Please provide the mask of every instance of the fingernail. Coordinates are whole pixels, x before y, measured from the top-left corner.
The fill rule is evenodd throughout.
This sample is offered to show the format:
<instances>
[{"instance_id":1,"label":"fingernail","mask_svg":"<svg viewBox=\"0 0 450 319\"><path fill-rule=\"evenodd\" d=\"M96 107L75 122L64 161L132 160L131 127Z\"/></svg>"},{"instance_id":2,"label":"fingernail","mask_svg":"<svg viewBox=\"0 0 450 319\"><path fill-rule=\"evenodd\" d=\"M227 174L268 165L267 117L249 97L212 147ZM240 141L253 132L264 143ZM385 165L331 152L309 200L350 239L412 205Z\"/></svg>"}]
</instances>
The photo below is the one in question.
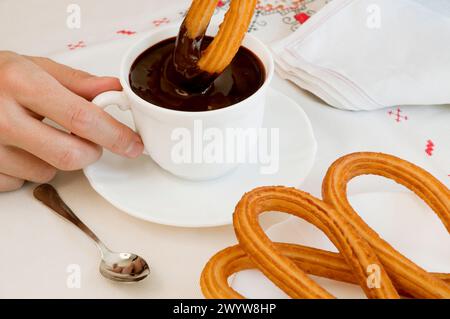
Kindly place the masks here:
<instances>
[{"instance_id":1,"label":"fingernail","mask_svg":"<svg viewBox=\"0 0 450 319\"><path fill-rule=\"evenodd\" d=\"M126 156L130 158L135 158L139 156L143 153L144 147L144 146L141 142L137 141L133 143L132 143L125 153Z\"/></svg>"}]
</instances>

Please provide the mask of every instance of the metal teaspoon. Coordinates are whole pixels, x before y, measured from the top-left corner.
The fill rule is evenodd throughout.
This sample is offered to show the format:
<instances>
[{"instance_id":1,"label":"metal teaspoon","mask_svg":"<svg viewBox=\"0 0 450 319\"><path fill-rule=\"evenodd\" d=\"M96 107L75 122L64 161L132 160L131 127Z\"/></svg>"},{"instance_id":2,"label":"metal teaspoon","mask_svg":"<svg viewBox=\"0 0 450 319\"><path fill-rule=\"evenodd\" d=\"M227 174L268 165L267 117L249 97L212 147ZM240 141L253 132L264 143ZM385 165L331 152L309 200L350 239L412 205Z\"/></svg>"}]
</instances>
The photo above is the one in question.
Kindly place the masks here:
<instances>
[{"instance_id":1,"label":"metal teaspoon","mask_svg":"<svg viewBox=\"0 0 450 319\"><path fill-rule=\"evenodd\" d=\"M48 184L44 184L35 188L34 193L34 197L58 214L75 225L87 235L94 240L101 253L102 258L99 269L101 274L110 280L122 282L136 282L142 280L147 277L150 273L149 267L145 260L135 254L127 253L116 253L107 248L99 238L84 224L64 202L60 197L54 187Z\"/></svg>"}]
</instances>

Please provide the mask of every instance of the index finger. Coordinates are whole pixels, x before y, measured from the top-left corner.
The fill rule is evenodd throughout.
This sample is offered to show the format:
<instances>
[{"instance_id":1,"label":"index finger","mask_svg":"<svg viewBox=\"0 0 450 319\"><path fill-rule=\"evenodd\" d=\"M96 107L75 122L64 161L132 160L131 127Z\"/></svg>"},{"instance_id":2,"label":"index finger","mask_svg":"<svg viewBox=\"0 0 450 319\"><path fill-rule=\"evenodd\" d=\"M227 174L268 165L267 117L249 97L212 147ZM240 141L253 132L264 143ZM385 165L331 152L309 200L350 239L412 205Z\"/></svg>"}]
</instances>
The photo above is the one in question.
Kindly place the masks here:
<instances>
[{"instance_id":1,"label":"index finger","mask_svg":"<svg viewBox=\"0 0 450 319\"><path fill-rule=\"evenodd\" d=\"M18 69L12 82L14 86L13 92L16 92L15 97L20 104L54 121L76 135L91 141L108 149L118 154L133 158L139 156L143 151L144 147L140 137L133 130L119 122L97 106L83 98L75 94L66 88L54 78L29 61L28 70L22 68Z\"/></svg>"},{"instance_id":2,"label":"index finger","mask_svg":"<svg viewBox=\"0 0 450 319\"><path fill-rule=\"evenodd\" d=\"M121 86L119 80L113 77L98 77L81 70L74 69L68 66L56 62L50 59L41 57L26 56L26 58L32 61L52 76L65 87L76 94L90 101L102 92L113 90L121 90Z\"/></svg>"}]
</instances>

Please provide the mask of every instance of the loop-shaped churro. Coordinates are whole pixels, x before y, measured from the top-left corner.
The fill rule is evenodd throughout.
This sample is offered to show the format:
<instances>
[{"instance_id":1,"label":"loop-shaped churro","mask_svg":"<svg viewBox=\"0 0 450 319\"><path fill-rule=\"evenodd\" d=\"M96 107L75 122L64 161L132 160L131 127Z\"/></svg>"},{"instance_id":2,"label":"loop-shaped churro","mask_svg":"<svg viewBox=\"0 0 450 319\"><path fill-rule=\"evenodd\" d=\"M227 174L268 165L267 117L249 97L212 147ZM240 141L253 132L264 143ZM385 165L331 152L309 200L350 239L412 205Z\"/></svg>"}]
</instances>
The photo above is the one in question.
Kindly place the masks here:
<instances>
[{"instance_id":1,"label":"loop-shaped churro","mask_svg":"<svg viewBox=\"0 0 450 319\"><path fill-rule=\"evenodd\" d=\"M239 298L243 297L228 286L227 278L234 273L245 269L258 268L279 287L293 298L331 298L331 295L305 275L310 274L350 283L358 283L370 298L397 298L399 294L421 298L450 298L450 276L446 274L433 274L427 272L407 259L379 237L357 214L350 205L346 196L346 185L353 177L366 174L373 174L390 178L412 190L426 202L437 214L448 230L450 221L450 194L448 188L424 170L410 163L390 155L375 153L356 153L341 158L330 167L323 183L323 202L301 191L282 187L268 187L256 189L244 195L234 212L234 227L240 244L222 251L215 255L206 265L201 278L202 290L206 298ZM265 211L277 211L289 213L302 218L313 224L326 233L339 250L340 254L296 245L272 243L259 226L257 216ZM379 286L370 288L367 284L367 266L379 265L380 275Z\"/></svg>"},{"instance_id":2,"label":"loop-shaped churro","mask_svg":"<svg viewBox=\"0 0 450 319\"><path fill-rule=\"evenodd\" d=\"M195 63L198 69L197 73L205 72L212 75L221 74L232 61L239 49L250 24L256 5L257 0L232 0L228 11L217 35L204 52L201 51L201 43L219 0L193 0L193 1L180 30L177 42L177 47L175 51L175 60L178 69L182 74L192 77L192 67L191 63ZM185 61L178 64L176 61Z\"/></svg>"},{"instance_id":3,"label":"loop-shaped churro","mask_svg":"<svg viewBox=\"0 0 450 319\"><path fill-rule=\"evenodd\" d=\"M245 298L228 285L228 278L232 275L241 271L258 268L239 245L236 245L223 250L212 257L205 267L201 279L201 286L205 297L213 299L239 299ZM308 274L351 284L358 284L357 280L353 275L352 271L340 254L300 245L280 243L275 243L276 249L282 253L285 257L289 258L300 268ZM434 276L450 285L450 275L441 273L430 273ZM406 291L404 291L394 283L401 296L408 297L413 297Z\"/></svg>"},{"instance_id":4,"label":"loop-shaped churro","mask_svg":"<svg viewBox=\"0 0 450 319\"><path fill-rule=\"evenodd\" d=\"M375 250L392 279L401 289L418 298L450 298L450 288L448 284L436 278L409 260L397 251L385 241L359 217L348 202L346 185L354 177L362 175L376 175L388 178L408 188L427 203L430 208L436 213L446 228L450 232L450 190L429 173L417 166L404 160L390 155L378 153L355 153L338 159L329 169L323 183L322 194L324 201L333 206L336 211L347 218L350 222Z\"/></svg>"},{"instance_id":5,"label":"loop-shaped churro","mask_svg":"<svg viewBox=\"0 0 450 319\"><path fill-rule=\"evenodd\" d=\"M323 231L338 249L344 257L367 296L374 298L395 298L399 297L394 287L373 250L361 237L348 221L322 201L308 194L292 188L278 187L262 187L245 194L237 206L234 215L234 224L236 235L242 248L262 272L273 282L290 296L294 298L333 298L333 296L311 279L301 268L297 267L293 261L281 254L262 230L258 220L259 215L268 211L278 211L288 213L308 221ZM372 265L377 265L380 270L380 289L370 289L367 285L367 270Z\"/></svg>"}]
</instances>

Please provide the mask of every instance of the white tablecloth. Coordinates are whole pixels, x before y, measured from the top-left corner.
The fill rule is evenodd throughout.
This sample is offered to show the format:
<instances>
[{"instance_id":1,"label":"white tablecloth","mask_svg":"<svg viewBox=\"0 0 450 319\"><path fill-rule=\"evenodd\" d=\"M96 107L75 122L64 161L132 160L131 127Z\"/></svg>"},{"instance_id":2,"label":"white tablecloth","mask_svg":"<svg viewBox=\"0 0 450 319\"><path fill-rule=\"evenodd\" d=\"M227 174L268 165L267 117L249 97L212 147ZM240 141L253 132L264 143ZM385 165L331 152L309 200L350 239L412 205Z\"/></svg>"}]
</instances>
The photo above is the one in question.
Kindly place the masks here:
<instances>
[{"instance_id":1,"label":"white tablecloth","mask_svg":"<svg viewBox=\"0 0 450 319\"><path fill-rule=\"evenodd\" d=\"M0 195L0 271L3 275L0 280L0 297L105 297L178 298L201 297L198 283L201 270L211 255L236 241L231 226L209 229L180 229L143 222L124 214L113 207L92 190L81 172L59 174L54 183L62 196L87 224L115 250L132 250L150 261L153 269L152 278L134 286L114 284L101 278L97 270L99 258L96 249L89 240L71 225L56 217L32 198L32 184L19 191ZM340 156L355 151L378 151L390 153L407 159L427 169L448 186L450 182L450 148L449 131L435 129L450 124L450 109L446 106L424 106L395 108L366 113L345 112L331 108L310 94L276 77L273 86L297 101L311 119L319 147L316 164L307 180L303 182L302 189L320 197L320 185L327 167ZM190 0L127 0L77 0L81 10L81 29L67 28L67 6L75 1L68 0L0 0L0 50L10 50L28 54L51 56L60 52L80 50L95 43L133 36L137 32L141 32L180 19ZM294 1L263 0L251 29L266 42L285 36L296 29L327 0ZM379 190L401 191L399 185L373 177L364 177L352 182L348 191L352 194ZM67 282L73 264L81 270L81 288L68 288Z\"/></svg>"}]
</instances>

